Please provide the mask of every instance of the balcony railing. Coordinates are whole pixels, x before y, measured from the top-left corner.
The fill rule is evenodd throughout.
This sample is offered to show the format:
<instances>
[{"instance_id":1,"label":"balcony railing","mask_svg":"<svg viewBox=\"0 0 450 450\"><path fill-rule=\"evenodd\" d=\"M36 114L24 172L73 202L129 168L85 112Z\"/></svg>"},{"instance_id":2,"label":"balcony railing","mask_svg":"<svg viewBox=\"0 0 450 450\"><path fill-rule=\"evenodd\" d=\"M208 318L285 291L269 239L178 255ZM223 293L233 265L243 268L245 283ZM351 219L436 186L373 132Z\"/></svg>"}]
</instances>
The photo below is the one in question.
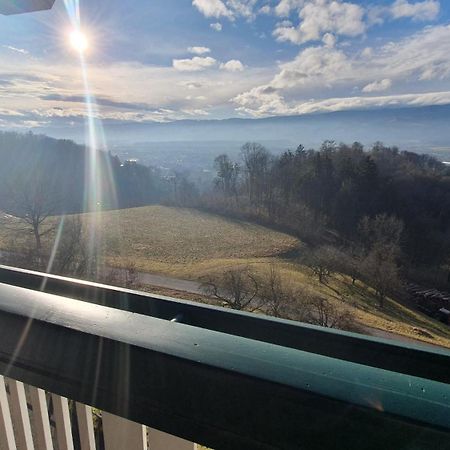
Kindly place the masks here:
<instances>
[{"instance_id":1,"label":"balcony railing","mask_svg":"<svg viewBox=\"0 0 450 450\"><path fill-rule=\"evenodd\" d=\"M194 449L194 442L217 449L450 449L450 354L447 350L400 343L178 300L18 269L0 267L0 373L6 378L0 377L0 448L49 449L94 449L96 445L108 449ZM95 424L91 408L95 408Z\"/></svg>"}]
</instances>

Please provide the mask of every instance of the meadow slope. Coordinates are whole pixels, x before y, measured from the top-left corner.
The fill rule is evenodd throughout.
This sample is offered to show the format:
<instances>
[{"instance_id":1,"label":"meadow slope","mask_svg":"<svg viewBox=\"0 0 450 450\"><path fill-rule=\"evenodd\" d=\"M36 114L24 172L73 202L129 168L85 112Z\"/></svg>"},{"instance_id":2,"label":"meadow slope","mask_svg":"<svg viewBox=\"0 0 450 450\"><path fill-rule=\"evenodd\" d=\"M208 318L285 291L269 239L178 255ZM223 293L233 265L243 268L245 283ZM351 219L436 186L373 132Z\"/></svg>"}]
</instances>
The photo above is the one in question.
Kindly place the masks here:
<instances>
[{"instance_id":1,"label":"meadow slope","mask_svg":"<svg viewBox=\"0 0 450 450\"><path fill-rule=\"evenodd\" d=\"M305 246L295 237L248 222L233 220L192 209L161 206L150 206L137 208L109 211L81 216L85 225L94 224L97 230L97 241L104 264L111 267L126 268L132 265L139 271L160 274L176 278L196 280L205 275L219 273L227 269L241 266L249 266L264 277L271 265L275 264L284 282L301 291L325 298L337 307L350 311L358 324L426 342L450 347L450 328L416 311L409 309L395 299L387 299L385 308L380 309L374 294L370 288L359 281L353 286L349 278L341 274L335 274L323 285L303 266L292 256L306 250ZM19 233L16 222L12 220L9 226L0 228L0 248L11 249L11 243L23 241L23 231ZM160 292L194 299L195 295L169 291L157 288ZM51 245L53 237L49 235L47 245Z\"/></svg>"},{"instance_id":2,"label":"meadow slope","mask_svg":"<svg viewBox=\"0 0 450 450\"><path fill-rule=\"evenodd\" d=\"M242 260L249 258L262 258L280 256L300 247L300 241L292 236L244 221L229 220L220 216L185 208L174 208L162 206L150 206L132 209L102 212L97 217L99 230L102 237L103 251L108 264L120 266L127 262L133 262L138 269L143 271L167 274L188 278L196 278L203 272L227 265L227 261ZM86 215L86 220L92 220L92 215Z\"/></svg>"},{"instance_id":3,"label":"meadow slope","mask_svg":"<svg viewBox=\"0 0 450 450\"><path fill-rule=\"evenodd\" d=\"M276 265L284 281L294 287L325 298L339 308L344 308L353 314L358 324L426 342L450 347L450 328L416 311L410 309L393 299L387 299L385 309L379 309L373 290L359 281L354 286L348 277L337 273L322 285L308 270L289 255L301 253L305 246L295 237L249 222L235 220L193 209L158 206L149 206L140 208L103 212L97 217L106 263L111 266L124 267L133 264L138 270L187 279L196 280L205 275L218 273L230 268L249 265L263 276L268 272L271 264ZM84 219L93 220L89 214Z\"/></svg>"}]
</instances>

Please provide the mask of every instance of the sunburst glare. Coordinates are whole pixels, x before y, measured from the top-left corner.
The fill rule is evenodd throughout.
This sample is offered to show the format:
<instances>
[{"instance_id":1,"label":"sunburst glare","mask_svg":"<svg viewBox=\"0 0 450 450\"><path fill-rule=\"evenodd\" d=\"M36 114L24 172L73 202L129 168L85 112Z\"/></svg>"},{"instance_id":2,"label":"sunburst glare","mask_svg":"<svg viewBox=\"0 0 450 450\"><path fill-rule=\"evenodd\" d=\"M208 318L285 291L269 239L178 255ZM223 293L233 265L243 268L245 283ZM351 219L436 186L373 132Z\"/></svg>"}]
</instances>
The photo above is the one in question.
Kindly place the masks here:
<instances>
[{"instance_id":1,"label":"sunburst glare","mask_svg":"<svg viewBox=\"0 0 450 450\"><path fill-rule=\"evenodd\" d=\"M82 83L83 83L86 113L86 153L84 211L92 214L87 220L88 250L88 260L89 272L97 272L99 262L98 253L99 241L98 230L100 226L101 216L98 212L105 207L114 208L117 204L115 184L109 164L109 159L102 156L103 151L107 149L107 145L99 110L89 82L87 58L87 53L92 46L91 34L86 32L81 23L80 5L78 0L64 0L65 7L72 31L68 34L68 41L71 47L78 53Z\"/></svg>"},{"instance_id":2,"label":"sunburst glare","mask_svg":"<svg viewBox=\"0 0 450 450\"><path fill-rule=\"evenodd\" d=\"M70 33L69 38L70 44L74 50L75 50L81 53L85 52L89 47L89 41L85 33L84 33L80 30L75 30Z\"/></svg>"}]
</instances>

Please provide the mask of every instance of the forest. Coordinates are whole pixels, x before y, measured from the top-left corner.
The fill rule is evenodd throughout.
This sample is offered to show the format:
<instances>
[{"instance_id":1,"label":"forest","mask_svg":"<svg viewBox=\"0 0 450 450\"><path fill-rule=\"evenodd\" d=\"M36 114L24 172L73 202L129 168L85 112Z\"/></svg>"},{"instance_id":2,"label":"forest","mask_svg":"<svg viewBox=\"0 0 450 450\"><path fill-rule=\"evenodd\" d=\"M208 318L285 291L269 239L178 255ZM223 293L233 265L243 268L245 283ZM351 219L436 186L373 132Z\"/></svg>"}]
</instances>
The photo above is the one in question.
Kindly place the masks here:
<instances>
[{"instance_id":1,"label":"forest","mask_svg":"<svg viewBox=\"0 0 450 450\"><path fill-rule=\"evenodd\" d=\"M15 214L23 214L27 206L36 201L36 194L46 197L47 201L46 208L53 214L74 213L86 210L86 190L93 187L103 193L97 206L101 209L122 208L154 203L161 200L167 194L165 185L156 169L138 164L132 161L122 161L117 157L106 151L91 152L88 148L69 140L54 139L46 136L29 133L23 134L8 132L0 132L0 156L2 163L0 167L0 209ZM88 166L93 167L95 186L89 186L88 173Z\"/></svg>"},{"instance_id":2,"label":"forest","mask_svg":"<svg viewBox=\"0 0 450 450\"><path fill-rule=\"evenodd\" d=\"M403 278L435 283L445 287L448 283L448 265L450 261L450 168L432 157L384 146L380 141L367 150L358 141L350 145L326 140L318 150L307 150L300 144L295 151L288 150L276 157L258 143L248 143L242 146L241 161L232 161L225 153L214 160L217 172L214 194L203 195L202 204L209 209L247 217L270 225L279 226L295 234L315 247L325 245L344 251L347 255L337 258L348 265L346 272L352 272L351 266L359 266L368 259L390 273L399 272Z\"/></svg>"},{"instance_id":3,"label":"forest","mask_svg":"<svg viewBox=\"0 0 450 450\"><path fill-rule=\"evenodd\" d=\"M58 140L34 134L0 133L0 210L23 219L35 230L36 240L40 239L39 225L50 215L132 207L157 203L202 209L237 219L251 220L293 234L311 247L305 262L320 277L333 269L366 281L375 287L381 299L404 281L412 281L448 290L450 255L450 168L432 157L384 146L380 141L368 148L357 142L350 145L325 140L319 149L307 149L302 146L274 155L258 143L248 142L242 146L240 158L233 160L226 154L219 155L214 159L215 174L209 188L198 186L185 172L162 176L157 168L145 166L134 161L123 161L106 151L93 151L68 140ZM86 203L87 191L95 189L102 193L95 205ZM94 184L89 184L87 166L96 168Z\"/></svg>"}]
</instances>

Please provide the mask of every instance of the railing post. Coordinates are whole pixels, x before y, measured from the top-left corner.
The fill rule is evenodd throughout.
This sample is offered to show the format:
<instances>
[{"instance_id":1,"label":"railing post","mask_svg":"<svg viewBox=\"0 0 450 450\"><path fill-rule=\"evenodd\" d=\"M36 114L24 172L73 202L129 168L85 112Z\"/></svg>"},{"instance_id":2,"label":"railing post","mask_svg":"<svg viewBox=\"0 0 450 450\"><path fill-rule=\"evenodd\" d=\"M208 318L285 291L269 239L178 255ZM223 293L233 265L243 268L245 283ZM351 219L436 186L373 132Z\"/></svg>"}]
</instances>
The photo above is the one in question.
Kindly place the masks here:
<instances>
[{"instance_id":1,"label":"railing post","mask_svg":"<svg viewBox=\"0 0 450 450\"><path fill-rule=\"evenodd\" d=\"M33 386L29 386L30 399L32 407L32 417L36 440L36 445L37 449L53 450L53 444L52 440L48 410L45 391L39 388Z\"/></svg>"},{"instance_id":2,"label":"railing post","mask_svg":"<svg viewBox=\"0 0 450 450\"><path fill-rule=\"evenodd\" d=\"M58 395L52 394L52 399L54 411L54 415L56 426L56 433L59 450L74 450L72 433L71 428L71 424L67 398Z\"/></svg>"},{"instance_id":3,"label":"railing post","mask_svg":"<svg viewBox=\"0 0 450 450\"><path fill-rule=\"evenodd\" d=\"M149 445L151 450L197 450L197 445L189 441L183 439L163 432L152 428L149 428Z\"/></svg>"},{"instance_id":4,"label":"railing post","mask_svg":"<svg viewBox=\"0 0 450 450\"><path fill-rule=\"evenodd\" d=\"M6 450L16 450L16 444L14 435L13 428L7 395L5 387L4 377L0 374L0 448L4 448Z\"/></svg>"},{"instance_id":5,"label":"railing post","mask_svg":"<svg viewBox=\"0 0 450 450\"><path fill-rule=\"evenodd\" d=\"M146 427L137 423L122 418L103 411L102 416L103 431L106 450L122 450L126 449L135 450L147 450L147 444Z\"/></svg>"},{"instance_id":6,"label":"railing post","mask_svg":"<svg viewBox=\"0 0 450 450\"><path fill-rule=\"evenodd\" d=\"M34 446L28 409L26 396L24 386L22 382L10 379L9 378L8 383L10 391L11 412L14 426L16 433L16 442L18 450L34 450Z\"/></svg>"},{"instance_id":7,"label":"railing post","mask_svg":"<svg viewBox=\"0 0 450 450\"><path fill-rule=\"evenodd\" d=\"M89 406L80 403L76 403L76 409L78 425L80 440L81 450L96 450L92 413L92 408Z\"/></svg>"}]
</instances>

